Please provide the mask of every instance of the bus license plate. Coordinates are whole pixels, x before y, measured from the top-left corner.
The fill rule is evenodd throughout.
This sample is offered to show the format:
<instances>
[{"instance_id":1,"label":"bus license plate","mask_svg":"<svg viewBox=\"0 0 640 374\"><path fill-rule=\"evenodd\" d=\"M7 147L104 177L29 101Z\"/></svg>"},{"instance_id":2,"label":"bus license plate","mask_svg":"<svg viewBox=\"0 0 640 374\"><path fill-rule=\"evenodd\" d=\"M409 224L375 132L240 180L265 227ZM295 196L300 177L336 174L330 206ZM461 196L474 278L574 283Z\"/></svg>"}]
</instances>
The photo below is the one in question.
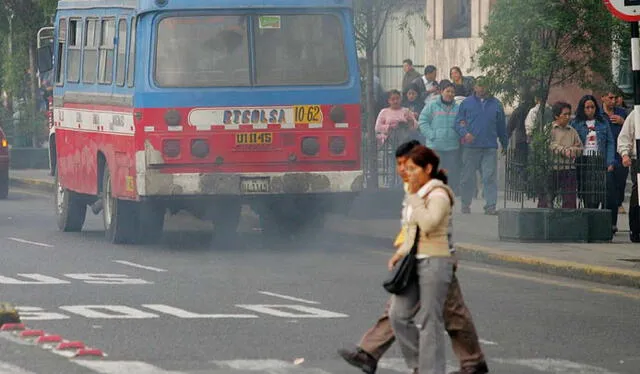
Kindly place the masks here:
<instances>
[{"instance_id":1,"label":"bus license plate","mask_svg":"<svg viewBox=\"0 0 640 374\"><path fill-rule=\"evenodd\" d=\"M261 132L257 133L254 132L250 133L237 133L235 136L235 141L236 145L251 145L272 144L273 138L273 133L265 132Z\"/></svg>"},{"instance_id":2,"label":"bus license plate","mask_svg":"<svg viewBox=\"0 0 640 374\"><path fill-rule=\"evenodd\" d=\"M323 123L323 115L320 105L304 105L302 106L294 106L294 112L295 122L304 124L305 123Z\"/></svg>"},{"instance_id":3,"label":"bus license plate","mask_svg":"<svg viewBox=\"0 0 640 374\"><path fill-rule=\"evenodd\" d=\"M266 193L270 192L270 178L241 178L241 193Z\"/></svg>"}]
</instances>

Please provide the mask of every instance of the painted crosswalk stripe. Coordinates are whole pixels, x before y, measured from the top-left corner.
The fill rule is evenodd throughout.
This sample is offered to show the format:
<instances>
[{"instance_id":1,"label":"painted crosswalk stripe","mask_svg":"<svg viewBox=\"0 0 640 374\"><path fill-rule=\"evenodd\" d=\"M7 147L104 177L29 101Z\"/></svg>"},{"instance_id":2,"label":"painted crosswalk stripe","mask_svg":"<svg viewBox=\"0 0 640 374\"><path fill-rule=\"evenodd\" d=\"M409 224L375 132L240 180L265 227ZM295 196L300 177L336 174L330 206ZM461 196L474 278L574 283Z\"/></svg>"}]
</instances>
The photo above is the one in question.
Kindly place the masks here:
<instances>
[{"instance_id":1,"label":"painted crosswalk stripe","mask_svg":"<svg viewBox=\"0 0 640 374\"><path fill-rule=\"evenodd\" d=\"M184 372L172 371L167 371L147 363L138 361L116 361L72 360L72 362L101 374L121 374L125 373L146 374L185 374Z\"/></svg>"},{"instance_id":2,"label":"painted crosswalk stripe","mask_svg":"<svg viewBox=\"0 0 640 374\"><path fill-rule=\"evenodd\" d=\"M378 367L381 368L398 372L403 373L408 373L409 370L403 358L382 358L378 363ZM446 371L448 373L459 369L459 368L450 364L447 364Z\"/></svg>"},{"instance_id":3,"label":"painted crosswalk stripe","mask_svg":"<svg viewBox=\"0 0 640 374\"><path fill-rule=\"evenodd\" d=\"M229 360L227 361L211 361L221 368L227 368L241 371L258 372L270 374L286 374L290 373L303 374L332 374L319 368L307 368L287 361L279 360Z\"/></svg>"},{"instance_id":4,"label":"painted crosswalk stripe","mask_svg":"<svg viewBox=\"0 0 640 374\"><path fill-rule=\"evenodd\" d=\"M32 372L28 371L21 368L4 362L0 362L0 374L35 374Z\"/></svg>"},{"instance_id":5,"label":"painted crosswalk stripe","mask_svg":"<svg viewBox=\"0 0 640 374\"><path fill-rule=\"evenodd\" d=\"M492 360L490 360L498 363L514 365L532 368L541 372L561 374L619 374L603 368L577 363L571 361L555 359L503 359L497 358Z\"/></svg>"}]
</instances>

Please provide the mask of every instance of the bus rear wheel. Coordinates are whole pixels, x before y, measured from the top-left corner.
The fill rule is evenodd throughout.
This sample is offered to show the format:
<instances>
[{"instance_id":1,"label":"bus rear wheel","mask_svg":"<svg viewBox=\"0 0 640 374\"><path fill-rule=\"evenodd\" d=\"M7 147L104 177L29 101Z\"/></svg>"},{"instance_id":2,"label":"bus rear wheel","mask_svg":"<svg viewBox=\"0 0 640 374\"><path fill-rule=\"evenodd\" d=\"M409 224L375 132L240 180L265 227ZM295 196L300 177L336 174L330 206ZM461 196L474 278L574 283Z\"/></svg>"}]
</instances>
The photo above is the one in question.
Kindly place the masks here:
<instances>
[{"instance_id":1,"label":"bus rear wheel","mask_svg":"<svg viewBox=\"0 0 640 374\"><path fill-rule=\"evenodd\" d=\"M108 166L105 165L103 177L102 195L103 203L103 218L106 238L113 244L132 244L136 242L138 231L138 219L139 215L136 206L136 202L118 199L113 196L112 183Z\"/></svg>"},{"instance_id":2,"label":"bus rear wheel","mask_svg":"<svg viewBox=\"0 0 640 374\"><path fill-rule=\"evenodd\" d=\"M59 181L57 171L56 169L54 176L56 192L54 197L56 210L57 225L59 229L64 232L77 232L81 231L85 221L86 215L87 204L78 194L63 187Z\"/></svg>"}]
</instances>

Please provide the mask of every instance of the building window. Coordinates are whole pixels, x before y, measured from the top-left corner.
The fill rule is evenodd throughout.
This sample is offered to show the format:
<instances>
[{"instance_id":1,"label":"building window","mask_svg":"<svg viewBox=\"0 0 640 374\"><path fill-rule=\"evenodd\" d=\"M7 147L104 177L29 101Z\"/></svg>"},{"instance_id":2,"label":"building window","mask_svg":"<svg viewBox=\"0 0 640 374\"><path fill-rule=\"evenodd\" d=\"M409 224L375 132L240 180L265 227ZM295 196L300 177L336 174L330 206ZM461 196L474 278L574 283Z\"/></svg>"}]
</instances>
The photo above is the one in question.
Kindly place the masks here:
<instances>
[{"instance_id":1,"label":"building window","mask_svg":"<svg viewBox=\"0 0 640 374\"><path fill-rule=\"evenodd\" d=\"M447 0L443 2L444 10L443 33L443 39L466 38L471 37L471 0Z\"/></svg>"},{"instance_id":2,"label":"building window","mask_svg":"<svg viewBox=\"0 0 640 374\"><path fill-rule=\"evenodd\" d=\"M617 68L617 83L620 88L626 93L631 93L633 89L632 84L632 69L630 57L630 52L628 47L626 48L622 48L619 52L619 56Z\"/></svg>"}]
</instances>

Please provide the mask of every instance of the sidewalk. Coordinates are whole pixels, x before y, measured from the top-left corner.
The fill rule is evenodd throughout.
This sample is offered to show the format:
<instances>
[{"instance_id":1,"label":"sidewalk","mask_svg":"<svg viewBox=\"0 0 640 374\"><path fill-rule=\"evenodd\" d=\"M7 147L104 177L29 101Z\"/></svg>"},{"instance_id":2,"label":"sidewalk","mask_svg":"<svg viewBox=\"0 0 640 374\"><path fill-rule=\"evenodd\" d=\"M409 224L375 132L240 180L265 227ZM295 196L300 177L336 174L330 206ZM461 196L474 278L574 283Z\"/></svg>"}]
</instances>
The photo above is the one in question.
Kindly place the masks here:
<instances>
[{"instance_id":1,"label":"sidewalk","mask_svg":"<svg viewBox=\"0 0 640 374\"><path fill-rule=\"evenodd\" d=\"M523 243L503 242L498 239L498 218L494 216L485 216L482 212L483 200L473 202L471 215L463 215L459 213L459 201L455 208L454 219L454 236L458 253L461 259L505 266L610 284L640 288L640 244L630 243L628 233L628 215L620 215L618 224L619 230L612 243ZM340 216L332 216L327 223L327 228L332 231L369 239L375 239L390 246L399 228L400 201L386 201L378 204L396 207L398 218L380 219L368 219ZM12 170L10 174L12 185L42 191L53 192L53 177L48 175L48 170ZM502 207L502 197L500 193L498 209ZM518 206L509 203L509 207ZM628 210L627 202L624 208ZM390 212L389 217L395 216Z\"/></svg>"}]
</instances>

